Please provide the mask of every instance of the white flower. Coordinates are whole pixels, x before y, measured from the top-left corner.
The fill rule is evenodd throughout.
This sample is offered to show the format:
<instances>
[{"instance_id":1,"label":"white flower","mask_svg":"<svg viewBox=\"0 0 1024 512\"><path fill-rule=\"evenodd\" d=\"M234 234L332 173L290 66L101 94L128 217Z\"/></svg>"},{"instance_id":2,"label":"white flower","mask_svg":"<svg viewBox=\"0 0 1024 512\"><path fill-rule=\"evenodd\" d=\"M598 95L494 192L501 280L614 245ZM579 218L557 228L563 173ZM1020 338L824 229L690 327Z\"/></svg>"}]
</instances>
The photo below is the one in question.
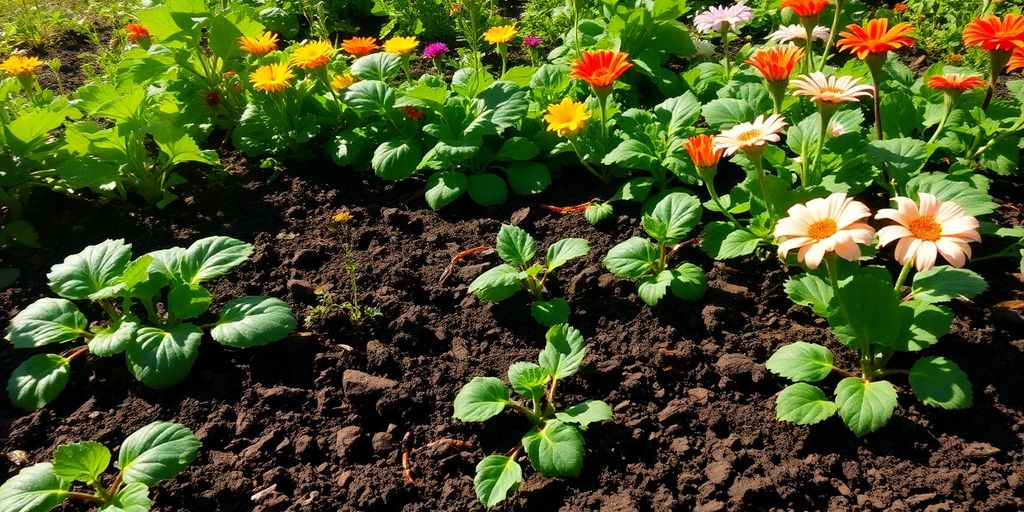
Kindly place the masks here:
<instances>
[{"instance_id":1,"label":"white flower","mask_svg":"<svg viewBox=\"0 0 1024 512\"><path fill-rule=\"evenodd\" d=\"M715 149L724 149L726 157L738 152L758 151L768 142L778 142L780 138L779 133L786 125L782 117L776 113L769 116L759 116L752 122L741 123L729 129L715 137L714 144Z\"/></svg>"},{"instance_id":2,"label":"white flower","mask_svg":"<svg viewBox=\"0 0 1024 512\"><path fill-rule=\"evenodd\" d=\"M794 41L804 41L806 38L806 31L804 27L795 23L794 25L782 26L779 29L768 36L769 41L773 41L782 44ZM827 42L831 31L826 27L822 26L816 26L812 32L812 38Z\"/></svg>"},{"instance_id":3,"label":"white flower","mask_svg":"<svg viewBox=\"0 0 1024 512\"><path fill-rule=\"evenodd\" d=\"M727 29L737 29L744 24L753 18L753 11L743 3L741 2L728 7L722 6L716 6L710 7L708 11L698 14L694 19L695 28L700 32L707 32L711 31L718 32L722 31L723 27Z\"/></svg>"}]
</instances>

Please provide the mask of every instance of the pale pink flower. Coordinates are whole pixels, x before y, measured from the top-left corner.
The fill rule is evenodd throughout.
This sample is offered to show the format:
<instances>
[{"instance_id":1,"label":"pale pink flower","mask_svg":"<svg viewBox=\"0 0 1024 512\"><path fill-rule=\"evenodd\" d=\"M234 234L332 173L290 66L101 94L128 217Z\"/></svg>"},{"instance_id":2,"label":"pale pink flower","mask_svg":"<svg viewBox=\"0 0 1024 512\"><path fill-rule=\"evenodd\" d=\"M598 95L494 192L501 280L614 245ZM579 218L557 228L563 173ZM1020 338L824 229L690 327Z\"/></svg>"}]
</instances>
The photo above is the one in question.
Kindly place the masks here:
<instances>
[{"instance_id":1,"label":"pale pink flower","mask_svg":"<svg viewBox=\"0 0 1024 512\"><path fill-rule=\"evenodd\" d=\"M903 265L913 260L918 271L926 270L935 266L937 255L941 254L953 267L961 268L971 256L970 242L980 242L979 223L975 218L967 214L963 207L952 201L940 201L933 194L919 193L919 204L906 197L896 197L897 209L880 209L875 218L893 220L898 224L884 227L878 231L880 245L884 246L898 239L894 257Z\"/></svg>"},{"instance_id":2,"label":"pale pink flower","mask_svg":"<svg viewBox=\"0 0 1024 512\"><path fill-rule=\"evenodd\" d=\"M805 41L806 37L806 29L801 25L795 24L793 25L781 26L780 28L768 36L768 40L782 44L797 41ZM812 31L812 39L817 39L823 41L827 41L830 34L829 28L822 26L816 26Z\"/></svg>"},{"instance_id":3,"label":"pale pink flower","mask_svg":"<svg viewBox=\"0 0 1024 512\"><path fill-rule=\"evenodd\" d=\"M859 84L860 79L850 76L827 76L820 72L815 72L808 75L801 75L791 82L791 87L795 90L794 95L799 96L807 96L816 102L829 103L856 102L861 97L871 97L875 91L871 85Z\"/></svg>"},{"instance_id":4,"label":"pale pink flower","mask_svg":"<svg viewBox=\"0 0 1024 512\"><path fill-rule=\"evenodd\" d=\"M725 155L729 156L737 152L746 152L760 149L768 142L778 142L780 139L779 132L787 125L779 114L773 114L767 117L763 115L759 116L752 122L747 122L736 125L715 137L714 149L725 149Z\"/></svg>"},{"instance_id":5,"label":"pale pink flower","mask_svg":"<svg viewBox=\"0 0 1024 512\"><path fill-rule=\"evenodd\" d=\"M839 137L847 133L846 127L840 122L834 119L832 119L829 126L831 134L833 138Z\"/></svg>"},{"instance_id":6,"label":"pale pink flower","mask_svg":"<svg viewBox=\"0 0 1024 512\"><path fill-rule=\"evenodd\" d=\"M720 32L724 29L737 29L744 24L753 18L753 12L748 6L741 2L731 6L712 6L708 10L697 15L694 19L695 28L700 32L710 32L708 31Z\"/></svg>"},{"instance_id":7,"label":"pale pink flower","mask_svg":"<svg viewBox=\"0 0 1024 512\"><path fill-rule=\"evenodd\" d=\"M849 261L857 261L861 255L860 244L869 244L874 236L874 229L860 220L871 216L867 206L843 193L834 193L828 197L814 199L804 204L797 204L789 208L787 217L780 220L775 227L774 234L780 241L778 252L780 258L785 258L790 251L798 248L797 259L812 269L816 269L827 254L834 253Z\"/></svg>"}]
</instances>

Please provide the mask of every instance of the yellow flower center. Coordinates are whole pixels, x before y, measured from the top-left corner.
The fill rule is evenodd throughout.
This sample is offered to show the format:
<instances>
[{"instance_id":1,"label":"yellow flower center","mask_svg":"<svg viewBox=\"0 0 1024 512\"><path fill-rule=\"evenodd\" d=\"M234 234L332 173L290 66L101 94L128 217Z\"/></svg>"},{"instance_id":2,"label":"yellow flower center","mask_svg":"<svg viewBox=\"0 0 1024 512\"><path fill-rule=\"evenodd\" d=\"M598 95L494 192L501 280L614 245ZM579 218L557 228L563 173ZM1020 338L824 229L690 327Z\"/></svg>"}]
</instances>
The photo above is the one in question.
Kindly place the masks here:
<instances>
[{"instance_id":1,"label":"yellow flower center","mask_svg":"<svg viewBox=\"0 0 1024 512\"><path fill-rule=\"evenodd\" d=\"M817 221L811 224L808 229L807 236L818 241L825 239L835 234L838 230L836 221L830 218L826 218Z\"/></svg>"},{"instance_id":2,"label":"yellow flower center","mask_svg":"<svg viewBox=\"0 0 1024 512\"><path fill-rule=\"evenodd\" d=\"M761 137L761 130L757 129L752 129L739 134L737 138L741 141L746 142L750 142L757 139Z\"/></svg>"},{"instance_id":3,"label":"yellow flower center","mask_svg":"<svg viewBox=\"0 0 1024 512\"><path fill-rule=\"evenodd\" d=\"M934 242L941 238L942 226L932 218L921 217L912 221L908 227L914 237L921 240Z\"/></svg>"}]
</instances>

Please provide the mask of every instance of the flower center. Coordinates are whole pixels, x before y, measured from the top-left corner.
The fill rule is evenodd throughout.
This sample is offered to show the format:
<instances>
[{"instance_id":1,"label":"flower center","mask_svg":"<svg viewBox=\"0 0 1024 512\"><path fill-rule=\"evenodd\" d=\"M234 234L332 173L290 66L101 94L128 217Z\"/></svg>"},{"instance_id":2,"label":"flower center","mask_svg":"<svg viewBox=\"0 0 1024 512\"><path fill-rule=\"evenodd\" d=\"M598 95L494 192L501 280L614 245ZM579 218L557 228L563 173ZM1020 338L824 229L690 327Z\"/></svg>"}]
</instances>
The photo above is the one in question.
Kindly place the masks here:
<instances>
[{"instance_id":1,"label":"flower center","mask_svg":"<svg viewBox=\"0 0 1024 512\"><path fill-rule=\"evenodd\" d=\"M749 142L758 139L761 135L761 130L757 129L752 129L742 133L738 135L738 139L744 142Z\"/></svg>"},{"instance_id":2,"label":"flower center","mask_svg":"<svg viewBox=\"0 0 1024 512\"><path fill-rule=\"evenodd\" d=\"M941 238L942 226L932 218L928 217L922 217L912 221L908 227L915 238L922 240L935 242Z\"/></svg>"},{"instance_id":3,"label":"flower center","mask_svg":"<svg viewBox=\"0 0 1024 512\"><path fill-rule=\"evenodd\" d=\"M836 221L830 218L827 218L816 221L810 225L807 232L807 236L811 238L819 241L827 238L835 234L838 230Z\"/></svg>"}]
</instances>

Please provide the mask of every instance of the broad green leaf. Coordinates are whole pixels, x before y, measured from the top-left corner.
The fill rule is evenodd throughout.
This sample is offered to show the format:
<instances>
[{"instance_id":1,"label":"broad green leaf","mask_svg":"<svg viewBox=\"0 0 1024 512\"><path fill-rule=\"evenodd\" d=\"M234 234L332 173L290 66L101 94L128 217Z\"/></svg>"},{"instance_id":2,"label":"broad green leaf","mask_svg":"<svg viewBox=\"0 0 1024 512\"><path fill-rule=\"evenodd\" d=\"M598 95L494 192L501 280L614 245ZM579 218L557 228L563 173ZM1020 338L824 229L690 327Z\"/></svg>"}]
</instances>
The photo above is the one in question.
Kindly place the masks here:
<instances>
[{"instance_id":1,"label":"broad green leaf","mask_svg":"<svg viewBox=\"0 0 1024 512\"><path fill-rule=\"evenodd\" d=\"M587 400L556 413L556 418L562 422L576 424L585 429L592 423L609 420L612 418L613 414L611 407L603 401L595 400Z\"/></svg>"},{"instance_id":2,"label":"broad green leaf","mask_svg":"<svg viewBox=\"0 0 1024 512\"><path fill-rule=\"evenodd\" d=\"M349 71L355 76L365 81L373 81L388 82L401 72L402 58L397 55L385 52L379 52L357 58L352 64Z\"/></svg>"},{"instance_id":3,"label":"broad green leaf","mask_svg":"<svg viewBox=\"0 0 1024 512\"><path fill-rule=\"evenodd\" d=\"M584 443L579 428L556 419L547 421L541 429L535 428L522 437L522 443L526 450L532 465L539 472L547 476L558 477L577 477L582 469L584 453Z\"/></svg>"},{"instance_id":4,"label":"broad green leaf","mask_svg":"<svg viewBox=\"0 0 1024 512\"><path fill-rule=\"evenodd\" d=\"M100 507L99 512L147 512L151 510L152 506L152 502L149 498L149 487L139 482L134 482L124 485L111 502Z\"/></svg>"},{"instance_id":5,"label":"broad green leaf","mask_svg":"<svg viewBox=\"0 0 1024 512\"><path fill-rule=\"evenodd\" d=\"M539 193L546 189L551 183L551 178L549 170L546 166L536 162L514 162L505 169L509 186L514 193L521 195L530 195Z\"/></svg>"},{"instance_id":6,"label":"broad green leaf","mask_svg":"<svg viewBox=\"0 0 1024 512\"><path fill-rule=\"evenodd\" d=\"M702 235L701 244L702 250L715 260L722 260L735 258L751 254L755 251L762 240L749 231L737 228L728 222L715 221L707 224Z\"/></svg>"},{"instance_id":7,"label":"broad green leaf","mask_svg":"<svg viewBox=\"0 0 1024 512\"><path fill-rule=\"evenodd\" d=\"M856 377L847 377L840 381L836 388L836 402L839 414L848 427L859 437L878 430L888 422L897 404L897 393L892 384L887 381L880 381L866 382Z\"/></svg>"},{"instance_id":8,"label":"broad green leaf","mask_svg":"<svg viewBox=\"0 0 1024 512\"><path fill-rule=\"evenodd\" d=\"M802 382L798 382L787 387L780 392L776 400L776 415L778 420L803 425L809 425L817 423L835 414L837 410L837 405L828 399L822 390L816 386Z\"/></svg>"},{"instance_id":9,"label":"broad green leaf","mask_svg":"<svg viewBox=\"0 0 1024 512\"><path fill-rule=\"evenodd\" d=\"M344 90L344 102L359 114L365 116L383 116L388 114L394 106L396 101L394 90L381 81L375 80L363 80L353 84Z\"/></svg>"},{"instance_id":10,"label":"broad green leaf","mask_svg":"<svg viewBox=\"0 0 1024 512\"><path fill-rule=\"evenodd\" d=\"M33 465L23 469L0 486L0 510L7 512L45 512L58 507L67 496L72 483L61 479L54 474L52 464L47 462Z\"/></svg>"},{"instance_id":11,"label":"broad green leaf","mask_svg":"<svg viewBox=\"0 0 1024 512\"><path fill-rule=\"evenodd\" d=\"M685 300L696 301L703 297L707 290L707 278L702 269L694 264L688 263L684 263L674 269L669 270L672 277L670 288L671 292L676 296Z\"/></svg>"},{"instance_id":12,"label":"broad green leaf","mask_svg":"<svg viewBox=\"0 0 1024 512\"><path fill-rule=\"evenodd\" d=\"M654 184L653 178L645 177L647 178L633 178L625 182L609 200L609 202L620 201L627 201L642 202L649 196Z\"/></svg>"},{"instance_id":13,"label":"broad green leaf","mask_svg":"<svg viewBox=\"0 0 1024 512\"><path fill-rule=\"evenodd\" d=\"M833 292L831 286L825 279L809 273L804 273L789 278L784 285L784 289L791 300L798 305L809 306L815 314L824 317L828 315L828 309L833 297Z\"/></svg>"},{"instance_id":14,"label":"broad green leaf","mask_svg":"<svg viewBox=\"0 0 1024 512\"><path fill-rule=\"evenodd\" d=\"M533 237L524 230L516 226L506 224L501 227L497 236L497 251L502 260L513 265L525 266L529 261L533 259L537 251L537 245Z\"/></svg>"},{"instance_id":15,"label":"broad green leaf","mask_svg":"<svg viewBox=\"0 0 1024 512\"><path fill-rule=\"evenodd\" d=\"M547 255L547 266L549 271L553 270L561 266L570 260L584 256L589 253L590 249L588 242L584 239L580 238L568 238L557 241L548 248Z\"/></svg>"},{"instance_id":16,"label":"broad green leaf","mask_svg":"<svg viewBox=\"0 0 1024 512\"><path fill-rule=\"evenodd\" d=\"M638 283L638 295L648 306L655 306L667 292L672 283L673 277L671 271L666 270L655 275L643 277Z\"/></svg>"},{"instance_id":17,"label":"broad green leaf","mask_svg":"<svg viewBox=\"0 0 1024 512\"><path fill-rule=\"evenodd\" d=\"M704 105L703 110L703 114L707 123L712 129L719 130L725 130L741 123L751 121L757 116L750 104L744 101L733 98L720 98L712 101Z\"/></svg>"},{"instance_id":18,"label":"broad green leaf","mask_svg":"<svg viewBox=\"0 0 1024 512\"><path fill-rule=\"evenodd\" d=\"M8 394L12 403L19 408L26 410L37 410L56 398L66 385L70 366L69 361L57 354L38 354L31 357L19 365L12 373L8 381Z\"/></svg>"},{"instance_id":19,"label":"broad green leaf","mask_svg":"<svg viewBox=\"0 0 1024 512\"><path fill-rule=\"evenodd\" d=\"M265 345L283 339L294 331L297 325L291 309L286 303L277 298L257 296L248 296L229 301L220 311L218 320L209 333L217 343L236 348L247 348Z\"/></svg>"},{"instance_id":20,"label":"broad green leaf","mask_svg":"<svg viewBox=\"0 0 1024 512\"><path fill-rule=\"evenodd\" d=\"M902 351L918 351L936 344L940 338L949 332L952 322L952 313L946 306L930 304L916 300L904 301L900 306L911 317L911 321L905 323L904 329L893 346Z\"/></svg>"},{"instance_id":21,"label":"broad green leaf","mask_svg":"<svg viewBox=\"0 0 1024 512\"><path fill-rule=\"evenodd\" d=\"M532 159L539 154L539 148L534 142L526 137L509 137L494 156L494 160L503 161L527 161Z\"/></svg>"},{"instance_id":22,"label":"broad green leaf","mask_svg":"<svg viewBox=\"0 0 1024 512\"><path fill-rule=\"evenodd\" d=\"M592 224L596 224L611 216L614 210L612 205L608 203L592 203L584 211L584 215L587 221Z\"/></svg>"},{"instance_id":23,"label":"broad green leaf","mask_svg":"<svg viewBox=\"0 0 1024 512\"><path fill-rule=\"evenodd\" d=\"M531 313L535 320L541 325L549 327L568 322L570 311L568 304L563 298L554 298L548 301L535 301L531 306Z\"/></svg>"},{"instance_id":24,"label":"broad green leaf","mask_svg":"<svg viewBox=\"0 0 1024 512\"><path fill-rule=\"evenodd\" d=\"M637 279L651 271L653 267L659 260L661 256L659 248L644 238L633 237L611 248L602 263L610 272L615 275L632 279Z\"/></svg>"},{"instance_id":25,"label":"broad green leaf","mask_svg":"<svg viewBox=\"0 0 1024 512\"><path fill-rule=\"evenodd\" d=\"M885 165L890 175L902 187L913 177L917 175L928 159L929 153L924 141L912 138L899 138L870 141L864 149L865 154L876 166Z\"/></svg>"},{"instance_id":26,"label":"broad green leaf","mask_svg":"<svg viewBox=\"0 0 1024 512\"><path fill-rule=\"evenodd\" d=\"M182 381L189 373L198 355L198 349L203 333L199 327L187 323L175 327L170 331L152 327L144 327L137 330L135 342L130 344L126 351L126 360L129 368L137 379L153 389L166 389Z\"/></svg>"},{"instance_id":27,"label":"broad green leaf","mask_svg":"<svg viewBox=\"0 0 1024 512\"><path fill-rule=\"evenodd\" d=\"M412 176L420 163L422 156L421 148L414 141L394 139L385 142L375 149L371 162L371 166L378 177L387 180L401 180Z\"/></svg>"},{"instance_id":28,"label":"broad green leaf","mask_svg":"<svg viewBox=\"0 0 1024 512\"><path fill-rule=\"evenodd\" d=\"M242 10L232 10L221 12L206 21L208 45L213 54L225 60L240 56L241 52L238 45L238 39L243 36L258 36L264 29L263 25L252 19Z\"/></svg>"},{"instance_id":29,"label":"broad green leaf","mask_svg":"<svg viewBox=\"0 0 1024 512\"><path fill-rule=\"evenodd\" d=\"M212 294L199 284L182 284L172 287L168 294L167 305L169 312L175 315L179 320L189 319L197 316L207 311L212 301Z\"/></svg>"},{"instance_id":30,"label":"broad green leaf","mask_svg":"<svg viewBox=\"0 0 1024 512\"><path fill-rule=\"evenodd\" d=\"M517 490L522 482L522 470L519 464L513 459L504 455L490 455L482 460L476 467L476 475L474 479L474 487L479 501L487 508L494 507Z\"/></svg>"},{"instance_id":31,"label":"broad green leaf","mask_svg":"<svg viewBox=\"0 0 1024 512\"><path fill-rule=\"evenodd\" d=\"M466 190L468 186L466 176L460 172L454 171L443 171L434 173L428 178L426 186L425 199L429 206L434 210L438 210L458 199Z\"/></svg>"},{"instance_id":32,"label":"broad green leaf","mask_svg":"<svg viewBox=\"0 0 1024 512\"><path fill-rule=\"evenodd\" d=\"M919 193L930 193L936 196L940 201L952 201L965 209L967 215L976 217L989 214L995 211L998 206L987 192L979 189L964 181L954 181L944 172L931 172L920 174L907 183L906 195L916 201Z\"/></svg>"},{"instance_id":33,"label":"broad green leaf","mask_svg":"<svg viewBox=\"0 0 1024 512\"><path fill-rule=\"evenodd\" d=\"M196 241L188 247L180 261L180 275L186 283L197 284L224 275L247 260L252 252L252 245L233 238L221 236L213 236Z\"/></svg>"},{"instance_id":34,"label":"broad green leaf","mask_svg":"<svg viewBox=\"0 0 1024 512\"><path fill-rule=\"evenodd\" d=\"M6 338L16 348L27 348L74 341L87 332L88 320L73 303L65 299L49 298L42 298L31 304L12 319L6 329Z\"/></svg>"},{"instance_id":35,"label":"broad green leaf","mask_svg":"<svg viewBox=\"0 0 1024 512\"><path fill-rule=\"evenodd\" d=\"M508 199L509 192L505 180L496 174L486 173L480 174L472 174L467 177L467 191L470 197L477 203L483 206L492 206L505 203Z\"/></svg>"},{"instance_id":36,"label":"broad green leaf","mask_svg":"<svg viewBox=\"0 0 1024 512\"><path fill-rule=\"evenodd\" d=\"M146 255L152 258L152 262L150 267L150 271L161 275L170 281L185 281L182 277L182 262L186 257L187 252L185 248L177 247L161 250L151 252Z\"/></svg>"},{"instance_id":37,"label":"broad green leaf","mask_svg":"<svg viewBox=\"0 0 1024 512\"><path fill-rule=\"evenodd\" d=\"M831 372L833 368L833 356L829 349L821 345L798 341L779 348L769 359L765 365L771 372L795 382L803 381L808 382L817 382L826 378Z\"/></svg>"},{"instance_id":38,"label":"broad green leaf","mask_svg":"<svg viewBox=\"0 0 1024 512\"><path fill-rule=\"evenodd\" d=\"M972 406L972 386L966 374L953 362L943 357L934 356L920 358L910 369L909 380L915 396L924 404L945 409L962 409Z\"/></svg>"},{"instance_id":39,"label":"broad green leaf","mask_svg":"<svg viewBox=\"0 0 1024 512\"><path fill-rule=\"evenodd\" d=\"M50 288L60 296L70 299L96 299L112 297L119 292L119 282L131 257L131 245L125 244L123 239L107 240L99 244L88 246L79 253L67 257L63 263L55 265L47 275Z\"/></svg>"},{"instance_id":40,"label":"broad green leaf","mask_svg":"<svg viewBox=\"0 0 1024 512\"><path fill-rule=\"evenodd\" d=\"M674 192L661 199L654 208L651 214L643 216L643 225L646 232L653 238L663 243L671 245L682 241L686 234L690 232L700 219L703 208L699 199L689 193Z\"/></svg>"},{"instance_id":41,"label":"broad green leaf","mask_svg":"<svg viewBox=\"0 0 1024 512\"><path fill-rule=\"evenodd\" d=\"M123 282L125 287L128 291L133 292L140 287L149 279L150 269L154 260L151 255L143 255L128 264L123 274Z\"/></svg>"},{"instance_id":42,"label":"broad green leaf","mask_svg":"<svg viewBox=\"0 0 1024 512\"><path fill-rule=\"evenodd\" d=\"M477 96L490 114L488 121L494 128L493 133L499 133L507 128L515 126L524 118L529 109L529 102L526 97L526 89L511 82L499 80L490 85Z\"/></svg>"},{"instance_id":43,"label":"broad green leaf","mask_svg":"<svg viewBox=\"0 0 1024 512\"><path fill-rule=\"evenodd\" d=\"M855 348L865 347L869 344L878 344L893 347L910 318L910 311L899 307L899 301L892 289L892 284L865 273L862 273L840 284L838 300L833 301L827 319L835 335L842 343Z\"/></svg>"},{"instance_id":44,"label":"broad green leaf","mask_svg":"<svg viewBox=\"0 0 1024 512\"><path fill-rule=\"evenodd\" d=\"M528 399L539 402L543 395L546 387L550 380L550 376L546 370L537 364L528 362L517 362L509 366L508 375L509 381L512 387L515 392Z\"/></svg>"},{"instance_id":45,"label":"broad green leaf","mask_svg":"<svg viewBox=\"0 0 1024 512\"><path fill-rule=\"evenodd\" d=\"M201 444L197 437L184 425L158 421L143 427L126 438L120 448L117 466L126 484L137 483L149 486L176 476L196 459Z\"/></svg>"},{"instance_id":46,"label":"broad green leaf","mask_svg":"<svg viewBox=\"0 0 1024 512\"><path fill-rule=\"evenodd\" d=\"M490 302L499 302L510 297L523 288L520 282L519 271L510 265L502 264L487 271L476 278L468 287L468 291L482 300Z\"/></svg>"},{"instance_id":47,"label":"broad green leaf","mask_svg":"<svg viewBox=\"0 0 1024 512\"><path fill-rule=\"evenodd\" d=\"M924 302L933 303L946 302L960 297L973 298L985 291L987 287L986 281L978 274L970 270L957 268L949 266L937 266L930 269L919 272L914 276L912 288L914 299Z\"/></svg>"},{"instance_id":48,"label":"broad green leaf","mask_svg":"<svg viewBox=\"0 0 1024 512\"><path fill-rule=\"evenodd\" d=\"M84 441L79 443L64 444L57 448L53 455L53 472L59 478L71 481L79 481L87 483L99 482L99 477L109 466L111 459L111 451L101 444L93 441Z\"/></svg>"},{"instance_id":49,"label":"broad green leaf","mask_svg":"<svg viewBox=\"0 0 1024 512\"><path fill-rule=\"evenodd\" d=\"M566 324L560 324L550 328L546 335L546 345L539 356L539 363L541 367L545 368L554 379L563 379L576 373L582 363L586 353L585 341L581 333L573 327Z\"/></svg>"},{"instance_id":50,"label":"broad green leaf","mask_svg":"<svg viewBox=\"0 0 1024 512\"><path fill-rule=\"evenodd\" d=\"M141 323L136 316L129 314L119 319L116 323L98 330L88 343L89 353L101 357L107 357L124 352L134 339L136 331L141 327Z\"/></svg>"},{"instance_id":51,"label":"broad green leaf","mask_svg":"<svg viewBox=\"0 0 1024 512\"><path fill-rule=\"evenodd\" d=\"M454 418L464 421L477 422L487 420L503 411L505 407L510 401L508 389L500 379L493 377L475 377L464 386L457 395L454 401Z\"/></svg>"}]
</instances>

